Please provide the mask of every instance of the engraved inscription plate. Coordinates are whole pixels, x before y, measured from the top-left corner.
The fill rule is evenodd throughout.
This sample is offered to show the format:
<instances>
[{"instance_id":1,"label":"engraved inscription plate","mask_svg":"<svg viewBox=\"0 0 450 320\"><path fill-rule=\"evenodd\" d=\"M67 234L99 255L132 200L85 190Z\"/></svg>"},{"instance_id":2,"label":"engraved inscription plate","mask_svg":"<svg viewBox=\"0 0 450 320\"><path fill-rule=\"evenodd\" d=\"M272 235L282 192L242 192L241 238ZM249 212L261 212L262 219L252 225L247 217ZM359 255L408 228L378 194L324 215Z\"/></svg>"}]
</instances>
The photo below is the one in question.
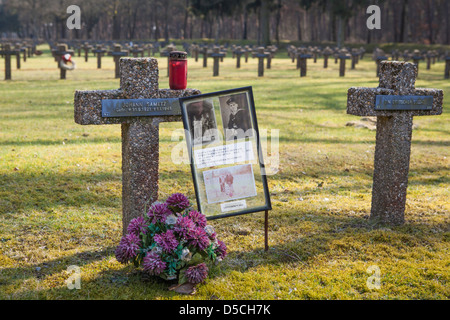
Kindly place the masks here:
<instances>
[{"instance_id":1,"label":"engraved inscription plate","mask_svg":"<svg viewBox=\"0 0 450 320\"><path fill-rule=\"evenodd\" d=\"M409 96L387 95L377 95L376 97L375 110L431 110L433 105L433 96Z\"/></svg>"},{"instance_id":2,"label":"engraved inscription plate","mask_svg":"<svg viewBox=\"0 0 450 320\"><path fill-rule=\"evenodd\" d=\"M146 116L165 116L182 115L178 98L169 98L167 99L106 99L102 100L102 117L123 117Z\"/></svg>"}]
</instances>

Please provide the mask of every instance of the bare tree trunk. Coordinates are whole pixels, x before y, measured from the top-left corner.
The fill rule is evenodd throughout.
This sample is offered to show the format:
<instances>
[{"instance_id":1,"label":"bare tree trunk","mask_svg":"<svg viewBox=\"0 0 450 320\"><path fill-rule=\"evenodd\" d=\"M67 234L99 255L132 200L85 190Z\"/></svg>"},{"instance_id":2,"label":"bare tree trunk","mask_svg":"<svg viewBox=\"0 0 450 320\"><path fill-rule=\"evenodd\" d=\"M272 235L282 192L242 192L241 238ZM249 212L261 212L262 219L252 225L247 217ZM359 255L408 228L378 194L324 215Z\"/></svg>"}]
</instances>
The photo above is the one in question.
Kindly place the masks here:
<instances>
[{"instance_id":1,"label":"bare tree trunk","mask_svg":"<svg viewBox=\"0 0 450 320\"><path fill-rule=\"evenodd\" d=\"M301 12L299 11L297 11L297 39L298 41L302 41L302 36L301 19Z\"/></svg>"},{"instance_id":2,"label":"bare tree trunk","mask_svg":"<svg viewBox=\"0 0 450 320\"><path fill-rule=\"evenodd\" d=\"M242 38L243 40L247 40L248 34L248 24L247 26L248 20L248 9L246 6L244 10L243 23L243 31Z\"/></svg>"},{"instance_id":3,"label":"bare tree trunk","mask_svg":"<svg viewBox=\"0 0 450 320\"><path fill-rule=\"evenodd\" d=\"M270 18L269 1L271 0L261 0L260 17L261 17L260 22L261 20L261 38L262 44L263 46L267 46L271 44L270 39Z\"/></svg>"},{"instance_id":4,"label":"bare tree trunk","mask_svg":"<svg viewBox=\"0 0 450 320\"><path fill-rule=\"evenodd\" d=\"M276 19L275 28L275 37L278 47L280 42L279 28L280 24L281 16L282 0L278 0L277 7Z\"/></svg>"},{"instance_id":5,"label":"bare tree trunk","mask_svg":"<svg viewBox=\"0 0 450 320\"><path fill-rule=\"evenodd\" d=\"M405 32L406 24L406 12L407 8L408 0L403 0L401 15L400 26L399 42L406 42Z\"/></svg>"}]
</instances>

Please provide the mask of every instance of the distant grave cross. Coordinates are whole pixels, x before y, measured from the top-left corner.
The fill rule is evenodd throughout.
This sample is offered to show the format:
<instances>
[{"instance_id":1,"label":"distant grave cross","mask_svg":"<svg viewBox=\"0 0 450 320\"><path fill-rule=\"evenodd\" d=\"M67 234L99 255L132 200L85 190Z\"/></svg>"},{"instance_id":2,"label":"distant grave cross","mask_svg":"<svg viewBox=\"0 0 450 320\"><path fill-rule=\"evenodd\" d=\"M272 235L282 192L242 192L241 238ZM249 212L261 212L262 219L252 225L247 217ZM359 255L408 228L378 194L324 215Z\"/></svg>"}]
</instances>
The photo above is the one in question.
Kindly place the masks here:
<instances>
[{"instance_id":1,"label":"distant grave cross","mask_svg":"<svg viewBox=\"0 0 450 320\"><path fill-rule=\"evenodd\" d=\"M159 123L164 122L181 121L181 111L177 101L173 102L174 98L199 94L198 90L192 89L180 90L158 89L158 71L157 58L120 58L120 90L76 91L74 99L75 122L82 125L94 125L121 124L122 135L122 179L123 231L125 235L130 220L142 215L144 210L148 205L157 200L158 192L159 146ZM111 103L113 116L105 115L101 105L105 102ZM132 110L131 115L119 116L116 113L124 109ZM154 110L162 108L168 110L162 115ZM156 102L142 99L163 99L167 102ZM150 112L154 113L145 116L139 115L139 112Z\"/></svg>"},{"instance_id":2,"label":"distant grave cross","mask_svg":"<svg viewBox=\"0 0 450 320\"><path fill-rule=\"evenodd\" d=\"M64 55L68 54L73 55L74 53L74 51L73 50L69 50L67 44L58 44L56 50L52 50L52 53L54 57L56 62L58 63L58 67L60 70L60 79L62 80L66 79L66 69L62 68L60 64L60 62L62 59Z\"/></svg>"},{"instance_id":3,"label":"distant grave cross","mask_svg":"<svg viewBox=\"0 0 450 320\"><path fill-rule=\"evenodd\" d=\"M128 52L123 50L122 51L122 46L119 44L115 44L113 50L108 53L108 55L113 56L113 57L115 64L115 78L119 78L120 76L120 58L128 55Z\"/></svg>"},{"instance_id":4,"label":"distant grave cross","mask_svg":"<svg viewBox=\"0 0 450 320\"><path fill-rule=\"evenodd\" d=\"M313 57L312 55L308 53L306 49L299 49L297 53L298 57L297 59L298 63L297 67L300 69L300 77L305 77L307 74L307 59L309 59Z\"/></svg>"},{"instance_id":5,"label":"distant grave cross","mask_svg":"<svg viewBox=\"0 0 450 320\"><path fill-rule=\"evenodd\" d=\"M92 48L92 46L87 42L85 42L82 47L83 50L85 54L85 62L88 62L88 58L89 50L93 49Z\"/></svg>"},{"instance_id":6,"label":"distant grave cross","mask_svg":"<svg viewBox=\"0 0 450 320\"><path fill-rule=\"evenodd\" d=\"M11 50L11 45L9 44L5 44L2 51L0 51L0 55L3 55L5 60L5 80L11 80L11 56L17 54L17 51L13 50Z\"/></svg>"},{"instance_id":7,"label":"distant grave cross","mask_svg":"<svg viewBox=\"0 0 450 320\"><path fill-rule=\"evenodd\" d=\"M95 49L91 51L97 55L97 68L100 69L101 69L101 65L102 65L101 61L103 56L107 51L101 46L103 45L97 45L96 49Z\"/></svg>"},{"instance_id":8,"label":"distant grave cross","mask_svg":"<svg viewBox=\"0 0 450 320\"><path fill-rule=\"evenodd\" d=\"M227 54L220 52L220 47L215 47L214 46L213 51L209 56L213 58L213 76L219 76L219 65L220 59L224 59L222 58Z\"/></svg>"},{"instance_id":9,"label":"distant grave cross","mask_svg":"<svg viewBox=\"0 0 450 320\"><path fill-rule=\"evenodd\" d=\"M445 67L445 72L444 77L445 79L449 79L450 77L450 54L445 57L446 62Z\"/></svg>"},{"instance_id":10,"label":"distant grave cross","mask_svg":"<svg viewBox=\"0 0 450 320\"><path fill-rule=\"evenodd\" d=\"M380 63L380 76L378 88L363 88L353 87L348 90L347 113L359 116L377 116L377 123L376 142L373 181L371 218L380 220L385 223L400 224L404 222L404 216L408 179L412 132L413 116L438 115L442 114L443 100L443 91L434 89L415 89L415 82L417 75L417 66L411 63L403 62L390 62L386 61Z\"/></svg>"},{"instance_id":11,"label":"distant grave cross","mask_svg":"<svg viewBox=\"0 0 450 320\"><path fill-rule=\"evenodd\" d=\"M233 51L234 56L235 54L236 60L236 68L240 68L241 64L241 57L244 53L244 52L240 46L237 46Z\"/></svg>"},{"instance_id":12,"label":"distant grave cross","mask_svg":"<svg viewBox=\"0 0 450 320\"><path fill-rule=\"evenodd\" d=\"M263 77L264 75L264 58L267 58L270 54L269 52L265 52L265 48L263 47L259 47L257 50L257 51L253 56L258 58L258 77Z\"/></svg>"}]
</instances>

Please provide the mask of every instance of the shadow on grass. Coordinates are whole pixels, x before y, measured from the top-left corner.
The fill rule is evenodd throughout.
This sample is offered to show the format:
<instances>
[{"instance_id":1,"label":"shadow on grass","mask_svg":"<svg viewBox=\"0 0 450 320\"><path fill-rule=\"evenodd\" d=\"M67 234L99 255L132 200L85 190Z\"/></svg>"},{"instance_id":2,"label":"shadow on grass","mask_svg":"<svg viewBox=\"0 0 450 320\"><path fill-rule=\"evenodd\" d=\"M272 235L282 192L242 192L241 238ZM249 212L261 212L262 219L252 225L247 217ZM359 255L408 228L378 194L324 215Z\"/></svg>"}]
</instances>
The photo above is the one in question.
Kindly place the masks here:
<instances>
[{"instance_id":1,"label":"shadow on grass","mask_svg":"<svg viewBox=\"0 0 450 320\"><path fill-rule=\"evenodd\" d=\"M352 243L351 238L369 245L376 245L389 246L402 253L406 250L412 250L421 246L433 251L437 250L433 242L443 241L444 233L436 233L434 226L411 223L396 227L389 226L389 233L386 233L386 226L370 220L365 217L330 216L322 214L305 214L298 217L303 221L319 223L328 228L328 232L323 230L314 234L299 234L296 238L284 243L271 245L267 253L262 247L247 251L231 251L225 260L221 263L217 269L213 269L210 275L212 279L225 276L231 272L236 271L242 273L248 272L251 268L270 265L275 266L298 264L305 267L312 267L313 261L316 256L329 254L333 250L343 255L348 255L355 259L363 259L364 249ZM20 299L108 299L112 300L129 299L148 299L177 297L177 293L167 290L174 282L168 282L154 276L150 276L128 264L119 270L109 270L99 271L94 279L88 281L82 280L81 285L81 290L69 290L65 285L61 286L60 279L57 288L40 290L39 289L20 292ZM107 247L97 251L87 251L25 267L3 269L0 286L13 286L18 287L24 281L35 278L43 281L47 279L51 280L54 275L66 271L69 266L74 265L80 267L82 277L92 263L107 259L114 255L115 247ZM247 223L256 217L240 217L240 222ZM284 218L277 214L272 217L271 225L278 219ZM235 233L231 235L239 238L253 235L240 235ZM66 282L72 274L68 273L63 277ZM269 239L276 231L270 230ZM256 222L264 220L258 217ZM211 300L219 297L211 296Z\"/></svg>"},{"instance_id":2,"label":"shadow on grass","mask_svg":"<svg viewBox=\"0 0 450 320\"><path fill-rule=\"evenodd\" d=\"M0 179L3 183L0 187L1 196L0 201L0 214L3 212L20 212L32 209L45 211L52 208L60 206L71 206L78 207L95 204L95 206L104 207L115 207L120 206L121 196L117 196L117 191L108 189L109 183L120 183L121 179L121 174L103 173L99 174L77 173L65 174L47 173L38 173L34 174L17 172L12 174L5 175L0 175Z\"/></svg>"}]
</instances>

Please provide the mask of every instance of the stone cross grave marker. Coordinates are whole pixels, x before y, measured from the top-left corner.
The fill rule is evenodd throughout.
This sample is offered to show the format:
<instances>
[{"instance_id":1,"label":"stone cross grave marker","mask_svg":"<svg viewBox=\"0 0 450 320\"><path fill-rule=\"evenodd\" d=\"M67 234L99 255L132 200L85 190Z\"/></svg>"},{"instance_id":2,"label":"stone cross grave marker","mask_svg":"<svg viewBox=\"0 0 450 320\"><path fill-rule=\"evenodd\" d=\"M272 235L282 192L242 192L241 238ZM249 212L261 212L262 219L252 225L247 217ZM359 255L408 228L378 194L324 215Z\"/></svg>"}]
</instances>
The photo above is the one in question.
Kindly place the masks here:
<instances>
[{"instance_id":1,"label":"stone cross grave marker","mask_svg":"<svg viewBox=\"0 0 450 320\"><path fill-rule=\"evenodd\" d=\"M328 68L328 60L329 56L333 54L333 50L331 48L327 47L323 50L322 54L324 58L324 66L323 66L325 69Z\"/></svg>"},{"instance_id":2,"label":"stone cross grave marker","mask_svg":"<svg viewBox=\"0 0 450 320\"><path fill-rule=\"evenodd\" d=\"M237 46L233 51L233 55L235 56L236 60L236 68L240 68L241 64L241 57L244 53L244 51L241 46Z\"/></svg>"},{"instance_id":3,"label":"stone cross grave marker","mask_svg":"<svg viewBox=\"0 0 450 320\"><path fill-rule=\"evenodd\" d=\"M15 45L16 57L16 65L17 69L20 69L21 67L21 60L20 53L25 51L25 50L20 43L16 43Z\"/></svg>"},{"instance_id":4,"label":"stone cross grave marker","mask_svg":"<svg viewBox=\"0 0 450 320\"><path fill-rule=\"evenodd\" d=\"M445 79L449 79L450 77L450 54L447 54L445 57L446 64L445 65L445 70L444 77Z\"/></svg>"},{"instance_id":5,"label":"stone cross grave marker","mask_svg":"<svg viewBox=\"0 0 450 320\"><path fill-rule=\"evenodd\" d=\"M5 60L5 80L11 80L11 57L12 55L16 55L17 53L16 51L11 49L11 45L9 44L5 44L3 45L3 49L4 50L0 51L0 55L3 55Z\"/></svg>"},{"instance_id":6,"label":"stone cross grave marker","mask_svg":"<svg viewBox=\"0 0 450 320\"><path fill-rule=\"evenodd\" d=\"M301 69L300 70L300 77L305 77L307 74L307 59L314 57L306 51L308 50L300 47L297 51L297 62L298 60L297 68Z\"/></svg>"},{"instance_id":7,"label":"stone cross grave marker","mask_svg":"<svg viewBox=\"0 0 450 320\"><path fill-rule=\"evenodd\" d=\"M344 77L345 75L346 64L346 60L351 58L351 56L348 52L348 51L343 49L339 51L338 56L340 62L339 75L340 77Z\"/></svg>"},{"instance_id":8,"label":"stone cross grave marker","mask_svg":"<svg viewBox=\"0 0 450 320\"><path fill-rule=\"evenodd\" d=\"M101 62L103 55L108 51L104 49L102 45L98 45L95 47L97 48L91 51L96 54L97 58L97 68L100 69L102 64Z\"/></svg>"},{"instance_id":9,"label":"stone cross grave marker","mask_svg":"<svg viewBox=\"0 0 450 320\"><path fill-rule=\"evenodd\" d=\"M74 55L74 51L73 50L69 50L67 44L58 44L56 50L52 50L52 53L54 57L56 62L58 63L58 67L60 70L60 79L62 80L66 79L66 69L62 68L61 69L60 62L61 61L63 56L66 54Z\"/></svg>"},{"instance_id":10,"label":"stone cross grave marker","mask_svg":"<svg viewBox=\"0 0 450 320\"><path fill-rule=\"evenodd\" d=\"M178 90L158 89L158 69L157 58L120 58L120 89L112 90L76 91L74 98L74 114L75 122L81 125L94 125L121 124L122 136L122 177L123 231L124 235L131 219L142 215L144 210L153 202L157 200L158 192L159 146L159 123L165 122L181 121L181 110L177 98L185 96L200 94L198 90L192 89ZM107 114L103 109L102 104L107 104Z\"/></svg>"},{"instance_id":11,"label":"stone cross grave marker","mask_svg":"<svg viewBox=\"0 0 450 320\"><path fill-rule=\"evenodd\" d=\"M220 61L226 54L222 52L221 51L220 47L214 47L213 50L213 52L208 55L213 58L213 76L219 76L219 63Z\"/></svg>"},{"instance_id":12,"label":"stone cross grave marker","mask_svg":"<svg viewBox=\"0 0 450 320\"><path fill-rule=\"evenodd\" d=\"M417 75L417 66L411 63L403 62L391 62L385 61L380 64L379 88L363 88L353 87L348 90L347 113L359 116L377 116L376 141L372 196L371 219L378 219L384 223L395 224L402 224L404 220L404 215L406 199L412 134L413 116L441 115L443 106L443 91L435 89L425 89L415 88L415 82Z\"/></svg>"},{"instance_id":13,"label":"stone cross grave marker","mask_svg":"<svg viewBox=\"0 0 450 320\"><path fill-rule=\"evenodd\" d=\"M419 50L418 51L417 49L413 51L412 57L414 64L418 65L417 66L417 70L419 71L419 64L420 60L423 60L423 57Z\"/></svg>"},{"instance_id":14,"label":"stone cross grave marker","mask_svg":"<svg viewBox=\"0 0 450 320\"><path fill-rule=\"evenodd\" d=\"M263 47L258 47L257 50L257 52L253 54L253 58L254 57L258 58L258 77L263 77L264 75L264 58L268 57L270 54L269 52L265 52L265 48Z\"/></svg>"},{"instance_id":15,"label":"stone cross grave marker","mask_svg":"<svg viewBox=\"0 0 450 320\"><path fill-rule=\"evenodd\" d=\"M351 68L353 71L356 67L356 64L358 64L359 60L360 53L358 49L354 48L351 51L351 59L352 61Z\"/></svg>"},{"instance_id":16,"label":"stone cross grave marker","mask_svg":"<svg viewBox=\"0 0 450 320\"><path fill-rule=\"evenodd\" d=\"M113 56L113 57L115 64L115 78L119 78L120 76L120 58L128 55L128 51L124 50L122 50L122 46L119 44L115 44L113 47L113 51L108 52L108 55Z\"/></svg>"},{"instance_id":17,"label":"stone cross grave marker","mask_svg":"<svg viewBox=\"0 0 450 320\"><path fill-rule=\"evenodd\" d=\"M191 47L191 51L193 56L195 60L195 62L198 62L198 58L200 49L199 45L195 44L194 43Z\"/></svg>"},{"instance_id":18,"label":"stone cross grave marker","mask_svg":"<svg viewBox=\"0 0 450 320\"><path fill-rule=\"evenodd\" d=\"M90 51L92 48L92 46L87 42L85 42L82 47L83 50L85 54L85 62L88 62L89 49Z\"/></svg>"},{"instance_id":19,"label":"stone cross grave marker","mask_svg":"<svg viewBox=\"0 0 450 320\"><path fill-rule=\"evenodd\" d=\"M135 44L129 49L130 53L132 53L133 57L137 58L139 55L140 53L141 57L144 57L144 49L139 47L137 44Z\"/></svg>"},{"instance_id":20,"label":"stone cross grave marker","mask_svg":"<svg viewBox=\"0 0 450 320\"><path fill-rule=\"evenodd\" d=\"M177 49L175 45L171 44L164 49L164 50L160 52L160 56L168 57L167 58L167 77L169 77L170 63L170 52L175 51Z\"/></svg>"}]
</instances>

